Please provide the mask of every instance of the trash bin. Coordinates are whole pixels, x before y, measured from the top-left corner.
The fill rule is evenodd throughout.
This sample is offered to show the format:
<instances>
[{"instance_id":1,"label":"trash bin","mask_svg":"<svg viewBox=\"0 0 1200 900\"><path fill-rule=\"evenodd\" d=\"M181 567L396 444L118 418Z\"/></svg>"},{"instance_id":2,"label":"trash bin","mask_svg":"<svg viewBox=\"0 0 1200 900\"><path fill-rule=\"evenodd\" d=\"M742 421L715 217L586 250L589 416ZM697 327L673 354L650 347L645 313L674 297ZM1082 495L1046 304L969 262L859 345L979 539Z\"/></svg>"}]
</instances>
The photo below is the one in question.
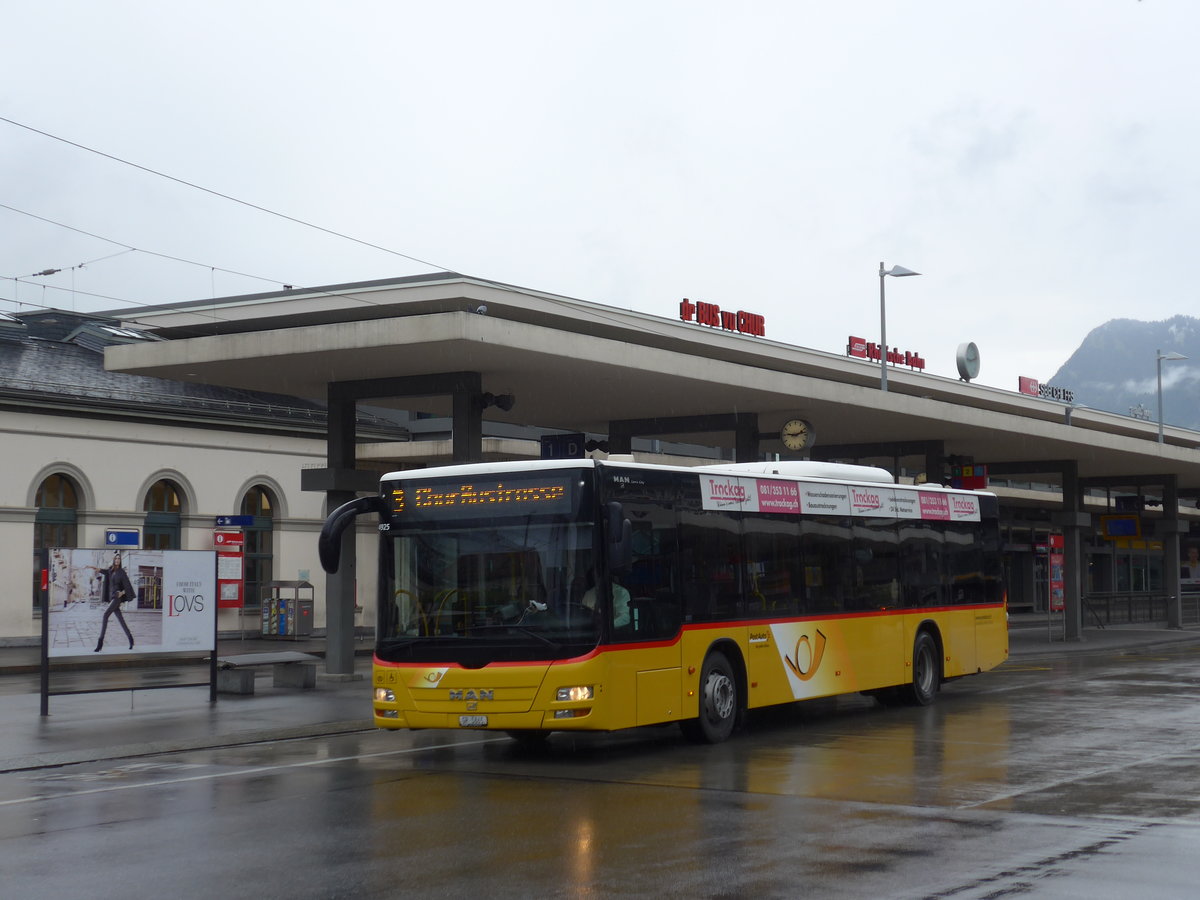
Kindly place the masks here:
<instances>
[{"instance_id":1,"label":"trash bin","mask_svg":"<svg viewBox=\"0 0 1200 900\"><path fill-rule=\"evenodd\" d=\"M314 612L314 586L306 581L271 581L270 586L270 597L264 601L262 608L262 636L274 638L296 638L312 635Z\"/></svg>"}]
</instances>

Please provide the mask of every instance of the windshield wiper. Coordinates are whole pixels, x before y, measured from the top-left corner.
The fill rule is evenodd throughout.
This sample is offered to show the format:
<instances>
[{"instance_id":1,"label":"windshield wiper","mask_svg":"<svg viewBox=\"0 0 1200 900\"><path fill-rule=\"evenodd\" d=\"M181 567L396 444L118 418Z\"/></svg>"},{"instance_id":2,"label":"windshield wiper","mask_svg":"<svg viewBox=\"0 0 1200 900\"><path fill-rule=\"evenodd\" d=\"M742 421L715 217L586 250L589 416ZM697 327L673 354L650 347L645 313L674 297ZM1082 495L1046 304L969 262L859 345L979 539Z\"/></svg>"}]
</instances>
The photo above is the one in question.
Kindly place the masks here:
<instances>
[{"instance_id":1,"label":"windshield wiper","mask_svg":"<svg viewBox=\"0 0 1200 900\"><path fill-rule=\"evenodd\" d=\"M406 634L393 637L383 638L379 641L380 645L395 646L400 646L413 643L421 639L419 636Z\"/></svg>"}]
</instances>

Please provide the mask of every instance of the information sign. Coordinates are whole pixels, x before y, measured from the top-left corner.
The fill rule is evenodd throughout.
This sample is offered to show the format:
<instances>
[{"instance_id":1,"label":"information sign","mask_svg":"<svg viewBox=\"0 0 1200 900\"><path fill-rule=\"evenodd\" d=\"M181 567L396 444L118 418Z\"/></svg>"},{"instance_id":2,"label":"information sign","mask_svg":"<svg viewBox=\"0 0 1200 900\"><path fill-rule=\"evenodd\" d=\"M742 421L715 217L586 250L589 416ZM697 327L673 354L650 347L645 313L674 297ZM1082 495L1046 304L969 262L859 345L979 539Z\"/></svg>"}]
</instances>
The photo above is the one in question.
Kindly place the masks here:
<instances>
[{"instance_id":1,"label":"information sign","mask_svg":"<svg viewBox=\"0 0 1200 900\"><path fill-rule=\"evenodd\" d=\"M107 529L105 533L105 545L108 547L126 547L135 548L140 545L140 533L138 529Z\"/></svg>"},{"instance_id":2,"label":"information sign","mask_svg":"<svg viewBox=\"0 0 1200 900\"><path fill-rule=\"evenodd\" d=\"M215 531L214 534L214 546L217 550L230 553L240 553L244 549L245 537L242 532Z\"/></svg>"}]
</instances>

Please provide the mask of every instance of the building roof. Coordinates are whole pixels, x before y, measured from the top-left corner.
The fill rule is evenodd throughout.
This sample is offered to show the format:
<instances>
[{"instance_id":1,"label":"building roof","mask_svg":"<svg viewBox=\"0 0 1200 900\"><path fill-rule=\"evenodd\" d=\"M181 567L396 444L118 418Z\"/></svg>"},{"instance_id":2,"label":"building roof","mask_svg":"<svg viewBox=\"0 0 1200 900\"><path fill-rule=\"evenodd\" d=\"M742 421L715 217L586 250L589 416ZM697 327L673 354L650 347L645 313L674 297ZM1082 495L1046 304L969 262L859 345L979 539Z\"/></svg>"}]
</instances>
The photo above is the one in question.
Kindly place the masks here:
<instances>
[{"instance_id":1,"label":"building roof","mask_svg":"<svg viewBox=\"0 0 1200 900\"><path fill-rule=\"evenodd\" d=\"M154 418L168 417L178 424L190 423L231 427L323 433L327 422L323 403L274 393L106 370L103 364L103 350L109 346L156 342L163 339L104 316L55 310L6 315L10 338L0 341L0 368L6 375L0 382L0 405L76 414ZM405 439L407 430L396 424L364 413L359 425L378 438Z\"/></svg>"}]
</instances>

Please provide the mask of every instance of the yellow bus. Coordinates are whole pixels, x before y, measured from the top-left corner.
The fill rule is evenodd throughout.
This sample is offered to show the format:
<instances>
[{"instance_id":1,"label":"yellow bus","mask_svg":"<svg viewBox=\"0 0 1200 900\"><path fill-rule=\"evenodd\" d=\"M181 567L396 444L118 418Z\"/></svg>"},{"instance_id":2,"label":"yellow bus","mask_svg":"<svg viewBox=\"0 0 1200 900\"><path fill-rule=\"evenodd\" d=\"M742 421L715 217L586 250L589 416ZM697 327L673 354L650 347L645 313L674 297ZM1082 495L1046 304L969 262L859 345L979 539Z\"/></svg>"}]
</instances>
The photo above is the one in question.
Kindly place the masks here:
<instances>
[{"instance_id":1,"label":"yellow bus","mask_svg":"<svg viewBox=\"0 0 1200 900\"><path fill-rule=\"evenodd\" d=\"M943 681L992 669L1009 655L996 496L933 485L902 486L880 468L808 462L768 462L691 468L581 459L460 465L384 475L379 495L345 504L329 515L318 541L322 565L337 571L342 533L360 513L378 513L381 542L376 640L373 664L374 722L380 728L500 730L531 744L556 731L604 731L677 722L690 739L715 743L728 738L750 709L851 692L865 692L885 702L931 703Z\"/></svg>"}]
</instances>

